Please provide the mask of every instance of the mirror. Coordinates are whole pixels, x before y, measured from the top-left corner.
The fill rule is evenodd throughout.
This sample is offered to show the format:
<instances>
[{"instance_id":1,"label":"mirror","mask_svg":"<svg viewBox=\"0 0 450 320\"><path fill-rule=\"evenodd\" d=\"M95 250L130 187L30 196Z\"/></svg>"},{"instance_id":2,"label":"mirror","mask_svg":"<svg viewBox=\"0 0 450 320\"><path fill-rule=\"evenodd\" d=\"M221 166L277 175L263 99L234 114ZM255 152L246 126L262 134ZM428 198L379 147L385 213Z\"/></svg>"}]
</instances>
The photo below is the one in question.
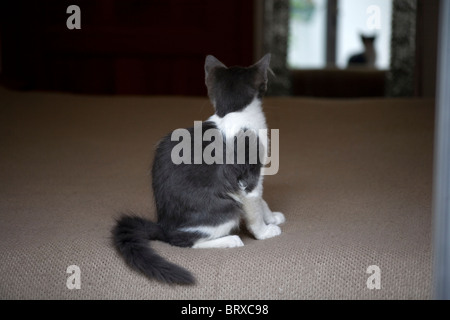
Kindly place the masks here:
<instances>
[{"instance_id":1,"label":"mirror","mask_svg":"<svg viewBox=\"0 0 450 320\"><path fill-rule=\"evenodd\" d=\"M355 67L385 70L389 69L390 53L392 2L391 0L296 0L290 0L290 14L288 46L288 64L291 69L310 69L337 68L342 69Z\"/></svg>"},{"instance_id":2,"label":"mirror","mask_svg":"<svg viewBox=\"0 0 450 320\"><path fill-rule=\"evenodd\" d=\"M386 0L289 0L289 33L287 47L287 63L292 79L292 91L293 95L323 97L382 97L386 95L386 77L390 68L391 46L391 26L393 1Z\"/></svg>"}]
</instances>

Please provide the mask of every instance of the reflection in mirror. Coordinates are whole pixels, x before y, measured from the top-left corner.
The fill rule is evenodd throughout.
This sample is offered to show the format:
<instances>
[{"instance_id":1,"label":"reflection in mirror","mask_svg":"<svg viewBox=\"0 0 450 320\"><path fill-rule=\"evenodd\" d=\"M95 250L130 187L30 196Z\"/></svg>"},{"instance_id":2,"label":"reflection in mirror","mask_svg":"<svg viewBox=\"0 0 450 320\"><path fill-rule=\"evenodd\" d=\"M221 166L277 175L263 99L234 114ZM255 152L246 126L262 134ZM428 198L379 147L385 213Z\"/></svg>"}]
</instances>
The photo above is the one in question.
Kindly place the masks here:
<instances>
[{"instance_id":1,"label":"reflection in mirror","mask_svg":"<svg viewBox=\"0 0 450 320\"><path fill-rule=\"evenodd\" d=\"M390 55L391 24L392 8L392 0L338 0L337 31L336 63L338 67L343 68L350 66L369 67L380 69L389 69ZM355 59L349 64L351 58Z\"/></svg>"},{"instance_id":2,"label":"reflection in mirror","mask_svg":"<svg viewBox=\"0 0 450 320\"><path fill-rule=\"evenodd\" d=\"M392 0L290 0L290 31L288 47L288 64L291 69L321 69L327 67L336 67L340 68L357 67L375 68L385 70L389 68L390 54Z\"/></svg>"}]
</instances>

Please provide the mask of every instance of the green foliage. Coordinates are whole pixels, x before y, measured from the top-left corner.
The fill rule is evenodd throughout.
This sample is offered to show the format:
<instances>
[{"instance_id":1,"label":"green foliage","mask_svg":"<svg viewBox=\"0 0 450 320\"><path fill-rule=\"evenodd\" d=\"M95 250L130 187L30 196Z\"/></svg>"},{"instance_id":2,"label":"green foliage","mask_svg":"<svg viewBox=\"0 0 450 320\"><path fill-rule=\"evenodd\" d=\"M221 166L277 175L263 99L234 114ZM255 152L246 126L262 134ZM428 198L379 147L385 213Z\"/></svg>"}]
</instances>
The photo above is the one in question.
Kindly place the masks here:
<instances>
[{"instance_id":1,"label":"green foliage","mask_svg":"<svg viewBox=\"0 0 450 320\"><path fill-rule=\"evenodd\" d=\"M315 11L317 6L314 0L290 0L290 9L291 19L303 22L309 22L311 19Z\"/></svg>"}]
</instances>

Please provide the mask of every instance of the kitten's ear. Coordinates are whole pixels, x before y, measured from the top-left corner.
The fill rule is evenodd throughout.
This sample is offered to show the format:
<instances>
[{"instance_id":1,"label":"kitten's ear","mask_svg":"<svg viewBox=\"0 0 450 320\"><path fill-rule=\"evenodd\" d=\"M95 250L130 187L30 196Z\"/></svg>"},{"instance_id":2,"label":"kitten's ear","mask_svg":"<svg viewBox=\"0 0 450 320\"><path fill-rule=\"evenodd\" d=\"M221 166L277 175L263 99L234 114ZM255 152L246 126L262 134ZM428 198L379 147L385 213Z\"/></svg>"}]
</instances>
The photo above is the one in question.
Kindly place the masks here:
<instances>
[{"instance_id":1,"label":"kitten's ear","mask_svg":"<svg viewBox=\"0 0 450 320\"><path fill-rule=\"evenodd\" d=\"M264 81L267 82L267 71L269 70L271 71L269 67L270 63L271 55L272 54L268 53L257 62L252 66L257 68Z\"/></svg>"},{"instance_id":2,"label":"kitten's ear","mask_svg":"<svg viewBox=\"0 0 450 320\"><path fill-rule=\"evenodd\" d=\"M210 55L209 54L206 58L205 63L204 70L205 68L205 80L210 72L210 71L217 67L222 67L226 68L226 66L216 58L214 56Z\"/></svg>"}]
</instances>

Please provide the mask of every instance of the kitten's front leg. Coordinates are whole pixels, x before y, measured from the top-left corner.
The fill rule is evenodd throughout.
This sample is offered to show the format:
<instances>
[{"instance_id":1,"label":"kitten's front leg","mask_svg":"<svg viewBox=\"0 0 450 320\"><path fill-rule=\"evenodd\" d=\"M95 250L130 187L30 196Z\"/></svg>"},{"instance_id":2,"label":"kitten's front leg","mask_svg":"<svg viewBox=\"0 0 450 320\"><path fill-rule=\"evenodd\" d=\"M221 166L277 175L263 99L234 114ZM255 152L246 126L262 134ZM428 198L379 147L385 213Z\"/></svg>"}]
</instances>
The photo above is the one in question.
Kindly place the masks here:
<instances>
[{"instance_id":1,"label":"kitten's front leg","mask_svg":"<svg viewBox=\"0 0 450 320\"><path fill-rule=\"evenodd\" d=\"M265 214L264 200L263 200L259 191L255 190L244 196L243 203L245 214L245 221L248 229L258 240L265 239L277 236L281 234L281 229L277 225L273 224L266 224L264 216Z\"/></svg>"}]
</instances>

